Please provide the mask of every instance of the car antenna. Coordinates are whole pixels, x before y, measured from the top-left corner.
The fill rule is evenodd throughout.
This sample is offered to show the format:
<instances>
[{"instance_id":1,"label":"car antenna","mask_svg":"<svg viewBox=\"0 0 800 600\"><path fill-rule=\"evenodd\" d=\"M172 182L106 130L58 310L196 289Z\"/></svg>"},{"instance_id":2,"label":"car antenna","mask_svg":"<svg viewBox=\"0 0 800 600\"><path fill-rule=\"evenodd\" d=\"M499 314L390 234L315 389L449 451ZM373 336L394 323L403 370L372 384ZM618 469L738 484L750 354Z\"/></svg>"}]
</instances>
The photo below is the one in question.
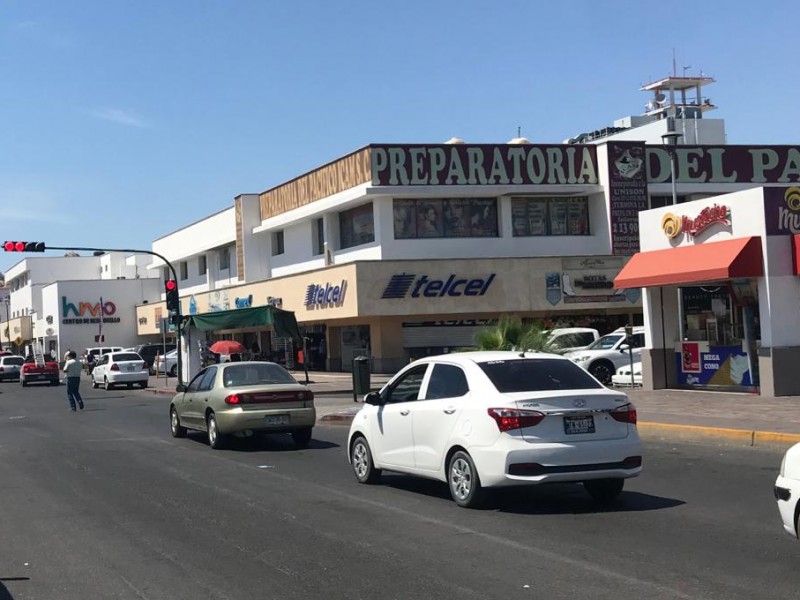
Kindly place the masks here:
<instances>
[{"instance_id":1,"label":"car antenna","mask_svg":"<svg viewBox=\"0 0 800 600\"><path fill-rule=\"evenodd\" d=\"M521 358L525 358L525 352L524 350L520 353L519 357Z\"/></svg>"}]
</instances>

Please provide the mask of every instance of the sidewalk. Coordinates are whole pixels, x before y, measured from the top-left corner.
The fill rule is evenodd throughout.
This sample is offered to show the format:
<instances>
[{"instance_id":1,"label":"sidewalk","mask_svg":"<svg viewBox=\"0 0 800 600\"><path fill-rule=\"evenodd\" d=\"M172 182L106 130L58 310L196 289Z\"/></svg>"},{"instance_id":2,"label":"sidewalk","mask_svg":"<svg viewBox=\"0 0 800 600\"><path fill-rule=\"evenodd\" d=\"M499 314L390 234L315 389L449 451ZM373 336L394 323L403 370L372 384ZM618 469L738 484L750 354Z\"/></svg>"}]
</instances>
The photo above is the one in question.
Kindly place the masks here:
<instances>
[{"instance_id":1,"label":"sidewalk","mask_svg":"<svg viewBox=\"0 0 800 600\"><path fill-rule=\"evenodd\" d=\"M716 437L751 445L779 444L787 446L800 441L800 396L782 397L771 397L746 394L681 390L649 390L620 388L637 407L640 434L666 437ZM353 402L351 373L309 372L309 387L315 395L319 423L349 425L362 403ZM151 377L148 392L174 395L176 380L171 377L167 388L163 376L159 379ZM372 374L371 389L378 390L390 379L390 375ZM305 374L301 371L292 373L301 383L305 383Z\"/></svg>"}]
</instances>

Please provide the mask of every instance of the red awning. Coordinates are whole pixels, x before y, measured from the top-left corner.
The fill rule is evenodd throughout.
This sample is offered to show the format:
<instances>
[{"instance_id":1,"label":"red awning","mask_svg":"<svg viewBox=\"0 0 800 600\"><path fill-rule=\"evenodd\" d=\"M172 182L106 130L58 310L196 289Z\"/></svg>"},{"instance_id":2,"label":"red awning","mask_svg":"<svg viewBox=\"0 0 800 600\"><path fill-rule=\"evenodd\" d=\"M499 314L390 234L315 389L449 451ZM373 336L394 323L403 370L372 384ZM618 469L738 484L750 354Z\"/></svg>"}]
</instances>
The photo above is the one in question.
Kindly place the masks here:
<instances>
[{"instance_id":1,"label":"red awning","mask_svg":"<svg viewBox=\"0 0 800 600\"><path fill-rule=\"evenodd\" d=\"M688 284L731 279L758 277L763 275L762 249L760 237L755 236L717 242L638 253L632 257L614 280L615 288L620 289Z\"/></svg>"},{"instance_id":2,"label":"red awning","mask_svg":"<svg viewBox=\"0 0 800 600\"><path fill-rule=\"evenodd\" d=\"M799 233L792 236L792 248L793 270L794 275L800 275L800 237Z\"/></svg>"}]
</instances>

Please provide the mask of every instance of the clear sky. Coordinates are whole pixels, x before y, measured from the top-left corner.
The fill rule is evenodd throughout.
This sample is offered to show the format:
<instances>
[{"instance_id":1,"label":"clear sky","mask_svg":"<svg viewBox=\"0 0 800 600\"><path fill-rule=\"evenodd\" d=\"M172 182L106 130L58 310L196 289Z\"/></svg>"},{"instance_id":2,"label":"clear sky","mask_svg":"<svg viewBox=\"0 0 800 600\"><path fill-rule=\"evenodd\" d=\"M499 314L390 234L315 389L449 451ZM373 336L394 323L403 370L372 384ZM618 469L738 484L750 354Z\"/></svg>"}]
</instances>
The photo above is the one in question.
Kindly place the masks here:
<instances>
[{"instance_id":1,"label":"clear sky","mask_svg":"<svg viewBox=\"0 0 800 600\"><path fill-rule=\"evenodd\" d=\"M670 74L674 47L679 73L712 75L718 82L705 90L720 109L707 115L725 119L729 143L800 144L800 120L797 116L800 4L796 0L673 2L574 0L569 2L441 0L390 2L351 0L2 0L0 14L0 239L42 240L52 245L150 248L152 240L230 205L237 194L263 191L369 143L391 142L438 143L456 135L472 143L506 142L520 131L534 142L559 142L578 133L611 125L616 118L641 113L649 95L637 90L643 83ZM0 272L19 261L21 255L0 253Z\"/></svg>"}]
</instances>

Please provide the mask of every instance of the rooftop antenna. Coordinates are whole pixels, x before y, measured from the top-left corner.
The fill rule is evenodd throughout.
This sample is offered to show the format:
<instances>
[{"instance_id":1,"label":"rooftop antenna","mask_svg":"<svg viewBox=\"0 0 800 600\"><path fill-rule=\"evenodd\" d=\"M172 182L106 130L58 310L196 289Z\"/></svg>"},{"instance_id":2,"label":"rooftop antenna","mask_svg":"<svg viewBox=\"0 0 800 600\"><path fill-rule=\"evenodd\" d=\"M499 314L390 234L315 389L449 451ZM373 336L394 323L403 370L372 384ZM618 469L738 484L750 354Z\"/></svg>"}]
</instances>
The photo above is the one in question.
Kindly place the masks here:
<instances>
[{"instance_id":1,"label":"rooftop antenna","mask_svg":"<svg viewBox=\"0 0 800 600\"><path fill-rule=\"evenodd\" d=\"M518 130L517 135L518 138L522 137L521 134L521 128L522 127L518 126Z\"/></svg>"},{"instance_id":2,"label":"rooftop antenna","mask_svg":"<svg viewBox=\"0 0 800 600\"><path fill-rule=\"evenodd\" d=\"M683 71L683 77L686 77L686 71L691 68L691 65L687 66L684 66L682 67Z\"/></svg>"},{"instance_id":3,"label":"rooftop antenna","mask_svg":"<svg viewBox=\"0 0 800 600\"><path fill-rule=\"evenodd\" d=\"M673 77L677 77L676 57L675 52L675 48L673 48L672 51L673 56L672 60L673 72Z\"/></svg>"}]
</instances>

